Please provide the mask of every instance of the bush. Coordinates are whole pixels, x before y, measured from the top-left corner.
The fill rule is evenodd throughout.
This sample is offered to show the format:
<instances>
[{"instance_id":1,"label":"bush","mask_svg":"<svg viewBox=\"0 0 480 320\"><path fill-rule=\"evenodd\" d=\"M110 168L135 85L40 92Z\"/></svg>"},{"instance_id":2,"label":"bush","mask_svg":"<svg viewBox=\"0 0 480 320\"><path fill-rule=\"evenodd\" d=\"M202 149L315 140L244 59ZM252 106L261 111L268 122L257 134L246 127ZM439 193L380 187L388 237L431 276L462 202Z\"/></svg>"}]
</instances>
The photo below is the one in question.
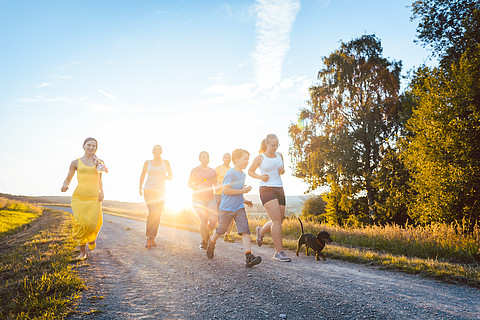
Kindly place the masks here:
<instances>
[{"instance_id":1,"label":"bush","mask_svg":"<svg viewBox=\"0 0 480 320\"><path fill-rule=\"evenodd\" d=\"M323 199L323 195L313 195L306 198L303 203L302 212L301 217L305 219L312 220L316 220L322 222L325 220L324 213L325 215L325 209L326 203Z\"/></svg>"}]
</instances>

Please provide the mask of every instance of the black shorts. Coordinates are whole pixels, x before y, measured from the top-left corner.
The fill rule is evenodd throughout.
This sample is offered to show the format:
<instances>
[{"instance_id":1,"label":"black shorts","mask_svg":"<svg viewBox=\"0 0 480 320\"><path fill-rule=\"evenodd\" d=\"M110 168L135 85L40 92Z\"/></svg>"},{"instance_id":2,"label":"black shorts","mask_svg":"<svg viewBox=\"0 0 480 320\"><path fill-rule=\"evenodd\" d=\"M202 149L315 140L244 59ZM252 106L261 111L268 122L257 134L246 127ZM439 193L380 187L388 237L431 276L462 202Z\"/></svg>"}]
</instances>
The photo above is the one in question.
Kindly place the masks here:
<instances>
[{"instance_id":1,"label":"black shorts","mask_svg":"<svg viewBox=\"0 0 480 320\"><path fill-rule=\"evenodd\" d=\"M286 200L283 187L275 187L261 186L260 189L260 195L261 201L263 205L268 202L275 199L278 199L279 205L285 206L286 204Z\"/></svg>"}]
</instances>

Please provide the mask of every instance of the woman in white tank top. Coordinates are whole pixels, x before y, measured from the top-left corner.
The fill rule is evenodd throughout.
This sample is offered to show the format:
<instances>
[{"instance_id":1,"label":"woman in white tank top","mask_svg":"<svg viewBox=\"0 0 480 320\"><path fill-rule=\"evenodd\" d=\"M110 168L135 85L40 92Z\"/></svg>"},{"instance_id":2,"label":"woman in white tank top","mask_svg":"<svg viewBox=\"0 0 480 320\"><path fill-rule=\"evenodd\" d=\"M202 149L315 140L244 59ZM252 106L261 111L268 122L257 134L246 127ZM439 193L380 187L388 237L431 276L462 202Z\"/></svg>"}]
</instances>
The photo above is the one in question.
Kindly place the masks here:
<instances>
[{"instance_id":1,"label":"woman in white tank top","mask_svg":"<svg viewBox=\"0 0 480 320\"><path fill-rule=\"evenodd\" d=\"M155 159L145 161L140 179L139 194L143 195L149 211L146 223L146 235L147 239L145 247L149 249L156 246L155 237L156 237L165 201L165 181L172 179L172 174L169 162L161 158L162 150L161 145L155 145L152 151ZM147 174L147 178L144 187L143 184Z\"/></svg>"},{"instance_id":2,"label":"woman in white tank top","mask_svg":"<svg viewBox=\"0 0 480 320\"><path fill-rule=\"evenodd\" d=\"M283 262L289 262L292 260L283 252L282 239L282 224L285 214L286 201L281 176L285 172L283 158L282 154L276 151L279 145L277 136L271 133L261 142L260 155L255 158L248 172L251 177L260 179L260 197L270 219L263 227L257 227L257 245L261 246L263 243L263 236L269 231L271 234L275 250L276 251L272 259ZM261 175L257 174L256 171L260 167Z\"/></svg>"}]
</instances>

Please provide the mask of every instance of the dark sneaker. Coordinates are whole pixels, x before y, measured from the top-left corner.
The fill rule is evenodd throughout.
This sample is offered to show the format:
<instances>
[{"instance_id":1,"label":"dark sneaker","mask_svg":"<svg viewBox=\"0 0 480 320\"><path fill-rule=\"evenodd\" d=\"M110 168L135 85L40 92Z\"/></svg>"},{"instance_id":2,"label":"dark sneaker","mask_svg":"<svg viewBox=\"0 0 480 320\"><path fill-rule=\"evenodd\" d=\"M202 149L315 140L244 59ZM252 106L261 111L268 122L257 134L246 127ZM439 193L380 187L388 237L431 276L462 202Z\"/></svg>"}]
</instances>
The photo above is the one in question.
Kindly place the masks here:
<instances>
[{"instance_id":1,"label":"dark sneaker","mask_svg":"<svg viewBox=\"0 0 480 320\"><path fill-rule=\"evenodd\" d=\"M291 260L291 258L287 257L284 251L282 251L275 253L276 254L272 257L272 261L273 260L284 262L290 262Z\"/></svg>"},{"instance_id":2,"label":"dark sneaker","mask_svg":"<svg viewBox=\"0 0 480 320\"><path fill-rule=\"evenodd\" d=\"M207 250L207 245L208 247L207 241L202 241L200 245L200 249L205 250Z\"/></svg>"},{"instance_id":3,"label":"dark sneaker","mask_svg":"<svg viewBox=\"0 0 480 320\"><path fill-rule=\"evenodd\" d=\"M214 252L215 246L209 239L208 244L206 251L206 254L209 259L213 259L214 255Z\"/></svg>"},{"instance_id":4,"label":"dark sneaker","mask_svg":"<svg viewBox=\"0 0 480 320\"><path fill-rule=\"evenodd\" d=\"M234 240L230 235L226 234L224 237L224 242L232 243L236 242Z\"/></svg>"},{"instance_id":5,"label":"dark sneaker","mask_svg":"<svg viewBox=\"0 0 480 320\"><path fill-rule=\"evenodd\" d=\"M256 229L256 242L259 247L262 246L263 242L263 235L261 235L261 231L260 233L261 227L257 226Z\"/></svg>"},{"instance_id":6,"label":"dark sneaker","mask_svg":"<svg viewBox=\"0 0 480 320\"><path fill-rule=\"evenodd\" d=\"M261 263L262 260L260 256L257 256L257 257L252 254L248 254L246 258L246 267L250 268Z\"/></svg>"}]
</instances>

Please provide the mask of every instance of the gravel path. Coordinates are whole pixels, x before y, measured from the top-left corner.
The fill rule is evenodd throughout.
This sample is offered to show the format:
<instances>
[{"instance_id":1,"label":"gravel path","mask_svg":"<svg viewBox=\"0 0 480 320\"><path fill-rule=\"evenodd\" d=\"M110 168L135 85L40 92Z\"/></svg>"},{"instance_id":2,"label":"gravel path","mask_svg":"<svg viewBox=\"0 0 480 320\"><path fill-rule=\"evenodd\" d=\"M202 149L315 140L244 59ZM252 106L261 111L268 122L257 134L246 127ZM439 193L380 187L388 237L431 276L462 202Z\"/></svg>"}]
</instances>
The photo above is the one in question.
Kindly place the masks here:
<instances>
[{"instance_id":1,"label":"gravel path","mask_svg":"<svg viewBox=\"0 0 480 320\"><path fill-rule=\"evenodd\" d=\"M293 252L287 252L292 259L292 263L283 263L270 260L274 250L270 247L253 247L253 253L265 259L260 265L250 269L244 267L244 257L241 242L231 244L218 240L214 260L207 259L204 251L198 248L200 237L197 233L160 226L156 249L144 250L144 223L104 214L104 224L98 239L97 249L89 254L89 260L78 268L88 287L81 298L76 312L69 319L313 319L480 319L480 289L446 284L423 278L335 260L316 261L314 256L306 257L303 251L298 259Z\"/></svg>"}]
</instances>

